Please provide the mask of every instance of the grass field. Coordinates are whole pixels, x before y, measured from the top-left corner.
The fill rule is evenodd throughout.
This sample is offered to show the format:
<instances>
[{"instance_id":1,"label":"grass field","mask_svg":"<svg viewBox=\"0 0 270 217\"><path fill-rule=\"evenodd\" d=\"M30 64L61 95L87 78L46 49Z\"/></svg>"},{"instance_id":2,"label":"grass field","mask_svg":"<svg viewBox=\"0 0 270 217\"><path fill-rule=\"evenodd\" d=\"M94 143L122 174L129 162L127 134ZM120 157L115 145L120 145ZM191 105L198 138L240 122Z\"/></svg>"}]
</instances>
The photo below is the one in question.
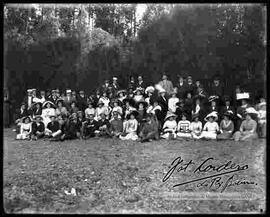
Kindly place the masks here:
<instances>
[{"instance_id":1,"label":"grass field","mask_svg":"<svg viewBox=\"0 0 270 217\"><path fill-rule=\"evenodd\" d=\"M3 164L4 170L4 208L7 213L180 213L184 212L195 213L238 212L260 212L265 210L266 179L265 164L266 144L265 140L258 140L254 142L248 142L236 143L232 141L219 142L213 141L167 141L163 140L145 143L118 140L114 139L98 139L67 141L63 142L37 141L14 141L15 133L10 129L4 129L4 160ZM201 174L196 174L189 170L175 173L165 182L161 181L167 172L172 161L179 156L186 161L193 160L197 165L209 157L213 157L213 165L223 164L230 160L236 164L248 164L248 169L235 173L237 179L243 178L252 181L257 184L244 184L227 187L223 193L254 193L256 196L238 200L234 200L230 198L221 200L215 199L179 199L176 195L184 193L188 195L194 193L217 192L221 191L208 187L198 187L196 182L172 188L174 184L205 176ZM65 190L70 191L72 187L76 190L76 196L65 194ZM231 174L225 174L222 178L227 179ZM206 175L216 174L214 172L210 172Z\"/></svg>"}]
</instances>

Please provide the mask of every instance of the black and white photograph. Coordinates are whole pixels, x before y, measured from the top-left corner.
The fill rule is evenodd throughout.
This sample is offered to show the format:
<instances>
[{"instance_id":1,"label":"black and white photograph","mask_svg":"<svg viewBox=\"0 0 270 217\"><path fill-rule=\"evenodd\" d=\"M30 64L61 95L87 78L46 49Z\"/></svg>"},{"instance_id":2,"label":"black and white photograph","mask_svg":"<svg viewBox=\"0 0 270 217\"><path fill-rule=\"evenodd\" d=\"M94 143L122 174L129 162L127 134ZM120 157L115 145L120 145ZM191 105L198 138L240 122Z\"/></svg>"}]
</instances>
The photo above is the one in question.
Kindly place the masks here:
<instances>
[{"instance_id":1,"label":"black and white photograph","mask_svg":"<svg viewBox=\"0 0 270 217\"><path fill-rule=\"evenodd\" d=\"M7 214L266 214L266 152L267 57L267 3L220 3L211 3L45 3L2 3L3 17L3 98L3 212Z\"/></svg>"}]
</instances>

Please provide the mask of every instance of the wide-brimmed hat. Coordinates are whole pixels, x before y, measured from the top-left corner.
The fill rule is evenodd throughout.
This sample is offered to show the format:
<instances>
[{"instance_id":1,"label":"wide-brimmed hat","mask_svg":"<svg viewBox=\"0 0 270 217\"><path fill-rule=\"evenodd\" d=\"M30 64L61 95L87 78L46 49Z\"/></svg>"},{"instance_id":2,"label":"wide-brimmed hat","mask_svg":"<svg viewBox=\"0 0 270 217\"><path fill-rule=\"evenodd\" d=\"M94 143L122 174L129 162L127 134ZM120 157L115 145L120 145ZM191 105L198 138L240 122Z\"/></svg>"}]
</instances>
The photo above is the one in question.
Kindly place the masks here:
<instances>
[{"instance_id":1,"label":"wide-brimmed hat","mask_svg":"<svg viewBox=\"0 0 270 217\"><path fill-rule=\"evenodd\" d=\"M91 113L86 115L86 119L90 119L90 116L93 116L94 118L95 115Z\"/></svg>"},{"instance_id":2,"label":"wide-brimmed hat","mask_svg":"<svg viewBox=\"0 0 270 217\"><path fill-rule=\"evenodd\" d=\"M177 115L169 111L168 111L166 115L165 120L166 120L171 117L177 117Z\"/></svg>"},{"instance_id":3,"label":"wide-brimmed hat","mask_svg":"<svg viewBox=\"0 0 270 217\"><path fill-rule=\"evenodd\" d=\"M104 104L105 103L101 100L99 100L97 104L98 105L102 104L103 106Z\"/></svg>"},{"instance_id":4,"label":"wide-brimmed hat","mask_svg":"<svg viewBox=\"0 0 270 217\"><path fill-rule=\"evenodd\" d=\"M140 91L141 95L143 92L143 88L139 87L137 87L133 92L135 93L139 91Z\"/></svg>"},{"instance_id":5,"label":"wide-brimmed hat","mask_svg":"<svg viewBox=\"0 0 270 217\"><path fill-rule=\"evenodd\" d=\"M219 99L219 96L215 95L211 95L213 96L209 96L208 100L209 102L216 101Z\"/></svg>"},{"instance_id":6,"label":"wide-brimmed hat","mask_svg":"<svg viewBox=\"0 0 270 217\"><path fill-rule=\"evenodd\" d=\"M153 93L155 90L156 89L152 86L148 86L145 90L146 95L148 92Z\"/></svg>"},{"instance_id":7,"label":"wide-brimmed hat","mask_svg":"<svg viewBox=\"0 0 270 217\"><path fill-rule=\"evenodd\" d=\"M192 116L192 122L195 118L199 117L199 113L194 113Z\"/></svg>"},{"instance_id":8,"label":"wide-brimmed hat","mask_svg":"<svg viewBox=\"0 0 270 217\"><path fill-rule=\"evenodd\" d=\"M40 102L35 102L30 106L32 107L36 106L37 104L41 105L39 106L42 107L42 103Z\"/></svg>"},{"instance_id":9,"label":"wide-brimmed hat","mask_svg":"<svg viewBox=\"0 0 270 217\"><path fill-rule=\"evenodd\" d=\"M244 113L247 114L254 115L252 116L257 116L258 114L258 112L254 109L256 108L251 107L247 107L249 108L246 108Z\"/></svg>"},{"instance_id":10,"label":"wide-brimmed hat","mask_svg":"<svg viewBox=\"0 0 270 217\"><path fill-rule=\"evenodd\" d=\"M60 98L56 100L56 106L60 101L63 105L64 101L62 98L61 98Z\"/></svg>"},{"instance_id":11,"label":"wide-brimmed hat","mask_svg":"<svg viewBox=\"0 0 270 217\"><path fill-rule=\"evenodd\" d=\"M39 117L42 121L43 119L44 118L40 115L36 115L34 119L37 120Z\"/></svg>"},{"instance_id":12,"label":"wide-brimmed hat","mask_svg":"<svg viewBox=\"0 0 270 217\"><path fill-rule=\"evenodd\" d=\"M261 107L266 106L266 102L262 102L258 104L258 109L261 109Z\"/></svg>"},{"instance_id":13,"label":"wide-brimmed hat","mask_svg":"<svg viewBox=\"0 0 270 217\"><path fill-rule=\"evenodd\" d=\"M215 122L216 120L217 122L218 118L217 112L214 111L210 113L203 119L206 121L208 121L208 118L213 117Z\"/></svg>"},{"instance_id":14,"label":"wide-brimmed hat","mask_svg":"<svg viewBox=\"0 0 270 217\"><path fill-rule=\"evenodd\" d=\"M119 95L121 93L126 93L127 91L123 89L124 90L121 90L117 91L117 95Z\"/></svg>"},{"instance_id":15,"label":"wide-brimmed hat","mask_svg":"<svg viewBox=\"0 0 270 217\"><path fill-rule=\"evenodd\" d=\"M139 113L137 110L132 110L127 116L128 120L132 114L133 115L136 117L140 114Z\"/></svg>"},{"instance_id":16,"label":"wide-brimmed hat","mask_svg":"<svg viewBox=\"0 0 270 217\"><path fill-rule=\"evenodd\" d=\"M136 106L139 107L139 104L143 104L144 108L146 108L148 104L145 100L140 100L136 102Z\"/></svg>"},{"instance_id":17,"label":"wide-brimmed hat","mask_svg":"<svg viewBox=\"0 0 270 217\"><path fill-rule=\"evenodd\" d=\"M22 119L23 124L28 117L31 123L32 121L32 120L31 116L24 116Z\"/></svg>"},{"instance_id":18,"label":"wide-brimmed hat","mask_svg":"<svg viewBox=\"0 0 270 217\"><path fill-rule=\"evenodd\" d=\"M52 105L51 106L55 107L55 104L53 102L49 101L45 101L42 105L42 107L46 107L46 106L48 103Z\"/></svg>"},{"instance_id":19,"label":"wide-brimmed hat","mask_svg":"<svg viewBox=\"0 0 270 217\"><path fill-rule=\"evenodd\" d=\"M126 102L130 102L128 103L132 106L135 106L136 103L134 99L132 98L126 98L123 100L123 104L126 104Z\"/></svg>"},{"instance_id":20,"label":"wide-brimmed hat","mask_svg":"<svg viewBox=\"0 0 270 217\"><path fill-rule=\"evenodd\" d=\"M236 100L244 100L242 99L246 100L249 100L250 98L250 94L247 92L243 92L245 93L237 93L236 96Z\"/></svg>"},{"instance_id":21,"label":"wide-brimmed hat","mask_svg":"<svg viewBox=\"0 0 270 217\"><path fill-rule=\"evenodd\" d=\"M57 118L55 117L57 117L56 114L54 114L50 115L50 118L53 117Z\"/></svg>"}]
</instances>

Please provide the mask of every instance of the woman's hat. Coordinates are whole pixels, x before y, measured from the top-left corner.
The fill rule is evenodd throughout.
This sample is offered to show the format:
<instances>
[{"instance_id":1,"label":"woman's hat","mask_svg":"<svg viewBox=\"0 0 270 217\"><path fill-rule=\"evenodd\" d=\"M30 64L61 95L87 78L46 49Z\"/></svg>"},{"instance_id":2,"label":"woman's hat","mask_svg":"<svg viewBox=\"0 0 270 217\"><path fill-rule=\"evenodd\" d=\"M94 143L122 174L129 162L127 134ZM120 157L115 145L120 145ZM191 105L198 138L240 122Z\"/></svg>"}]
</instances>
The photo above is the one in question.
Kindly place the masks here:
<instances>
[{"instance_id":1,"label":"woman's hat","mask_svg":"<svg viewBox=\"0 0 270 217\"><path fill-rule=\"evenodd\" d=\"M148 92L153 93L155 90L156 89L152 86L148 86L145 90L146 95Z\"/></svg>"},{"instance_id":2,"label":"woman's hat","mask_svg":"<svg viewBox=\"0 0 270 217\"><path fill-rule=\"evenodd\" d=\"M210 102L215 101L219 99L219 96L213 95L209 97L208 100Z\"/></svg>"},{"instance_id":3,"label":"woman's hat","mask_svg":"<svg viewBox=\"0 0 270 217\"><path fill-rule=\"evenodd\" d=\"M43 117L40 115L36 115L34 119L36 120L39 119L43 120Z\"/></svg>"},{"instance_id":4,"label":"woman's hat","mask_svg":"<svg viewBox=\"0 0 270 217\"><path fill-rule=\"evenodd\" d=\"M243 92L245 93L237 93L236 96L236 100L241 100L245 99L246 100L250 99L250 94L247 92Z\"/></svg>"},{"instance_id":5,"label":"woman's hat","mask_svg":"<svg viewBox=\"0 0 270 217\"><path fill-rule=\"evenodd\" d=\"M194 113L192 116L192 122L195 118L199 117L199 113Z\"/></svg>"},{"instance_id":6,"label":"woman's hat","mask_svg":"<svg viewBox=\"0 0 270 217\"><path fill-rule=\"evenodd\" d=\"M139 107L139 104L143 104L144 108L146 108L148 104L146 101L142 100L136 102L136 106Z\"/></svg>"},{"instance_id":7,"label":"woman's hat","mask_svg":"<svg viewBox=\"0 0 270 217\"><path fill-rule=\"evenodd\" d=\"M139 113L137 110L132 110L127 116L128 120L132 114L133 115L136 117L140 114Z\"/></svg>"},{"instance_id":8,"label":"woman's hat","mask_svg":"<svg viewBox=\"0 0 270 217\"><path fill-rule=\"evenodd\" d=\"M98 105L102 105L100 104L104 105L104 102L101 100L99 100L97 104Z\"/></svg>"},{"instance_id":9,"label":"woman's hat","mask_svg":"<svg viewBox=\"0 0 270 217\"><path fill-rule=\"evenodd\" d=\"M258 104L258 108L259 110L264 106L266 106L266 102L262 102Z\"/></svg>"},{"instance_id":10,"label":"woman's hat","mask_svg":"<svg viewBox=\"0 0 270 217\"><path fill-rule=\"evenodd\" d=\"M160 93L165 93L166 91L160 84L156 84L155 87L158 91Z\"/></svg>"},{"instance_id":11,"label":"woman's hat","mask_svg":"<svg viewBox=\"0 0 270 217\"><path fill-rule=\"evenodd\" d=\"M30 122L32 121L32 120L31 116L24 116L22 119L23 124L28 117Z\"/></svg>"},{"instance_id":12,"label":"woman's hat","mask_svg":"<svg viewBox=\"0 0 270 217\"><path fill-rule=\"evenodd\" d=\"M53 114L49 116L51 117L49 118L54 117L56 118L56 116L57 115Z\"/></svg>"},{"instance_id":13,"label":"woman's hat","mask_svg":"<svg viewBox=\"0 0 270 217\"><path fill-rule=\"evenodd\" d=\"M49 101L45 101L42 105L43 107L47 107L46 106L48 103L52 105L51 106L55 107L55 104L53 102Z\"/></svg>"},{"instance_id":14,"label":"woman's hat","mask_svg":"<svg viewBox=\"0 0 270 217\"><path fill-rule=\"evenodd\" d=\"M117 93L118 96L120 93L124 93L124 95L127 91L123 89L124 90L119 90Z\"/></svg>"},{"instance_id":15,"label":"woman's hat","mask_svg":"<svg viewBox=\"0 0 270 217\"><path fill-rule=\"evenodd\" d=\"M217 112L214 111L210 113L203 119L206 121L208 121L208 118L213 117L215 122L216 120L217 122L218 118Z\"/></svg>"},{"instance_id":16,"label":"woman's hat","mask_svg":"<svg viewBox=\"0 0 270 217\"><path fill-rule=\"evenodd\" d=\"M253 107L249 107L245 109L245 113L248 114L258 115L258 113Z\"/></svg>"},{"instance_id":17,"label":"woman's hat","mask_svg":"<svg viewBox=\"0 0 270 217\"><path fill-rule=\"evenodd\" d=\"M42 103L40 102L36 102L32 104L31 107L33 107L37 105L37 104L41 105L39 106L42 107Z\"/></svg>"},{"instance_id":18,"label":"woman's hat","mask_svg":"<svg viewBox=\"0 0 270 217\"><path fill-rule=\"evenodd\" d=\"M61 98L60 98L56 100L56 104L60 103L59 102L63 103L65 101Z\"/></svg>"},{"instance_id":19,"label":"woman's hat","mask_svg":"<svg viewBox=\"0 0 270 217\"><path fill-rule=\"evenodd\" d=\"M166 115L165 120L166 120L171 117L176 117L178 116L173 113L169 111L168 111Z\"/></svg>"},{"instance_id":20,"label":"woman's hat","mask_svg":"<svg viewBox=\"0 0 270 217\"><path fill-rule=\"evenodd\" d=\"M123 104L126 104L126 102L130 102L128 103L132 106L136 106L134 105L136 104L134 99L132 98L126 98L123 100Z\"/></svg>"}]
</instances>

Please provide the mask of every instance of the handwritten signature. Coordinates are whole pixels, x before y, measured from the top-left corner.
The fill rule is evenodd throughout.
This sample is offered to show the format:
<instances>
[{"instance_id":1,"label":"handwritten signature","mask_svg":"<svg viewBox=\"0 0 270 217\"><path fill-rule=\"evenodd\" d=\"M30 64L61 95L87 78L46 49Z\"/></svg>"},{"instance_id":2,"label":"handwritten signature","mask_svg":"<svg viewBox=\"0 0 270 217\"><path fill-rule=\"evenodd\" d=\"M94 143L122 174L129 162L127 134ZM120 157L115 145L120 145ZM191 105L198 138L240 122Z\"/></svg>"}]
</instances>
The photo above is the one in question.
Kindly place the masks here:
<instances>
[{"instance_id":1,"label":"handwritten signature","mask_svg":"<svg viewBox=\"0 0 270 217\"><path fill-rule=\"evenodd\" d=\"M220 165L213 165L214 158L209 157L200 164L195 169L190 171L196 174L206 174L210 172L215 172L215 174L210 175L206 175L200 178L195 179L180 183L174 185L173 187L176 187L192 183L199 182L196 187L206 187L220 189L222 193L227 187L232 186L246 184L251 184L258 185L254 182L241 179L242 180L233 180L235 174L229 177L226 181L222 180L222 176L246 170L248 169L248 164L242 165L236 164L231 161L225 163ZM163 178L163 182L167 181L175 171L178 172L184 171L185 173L189 169L194 168L190 165L195 165L195 161L194 163L192 159L185 163L181 157L177 157L172 161L171 166L169 170Z\"/></svg>"}]
</instances>

